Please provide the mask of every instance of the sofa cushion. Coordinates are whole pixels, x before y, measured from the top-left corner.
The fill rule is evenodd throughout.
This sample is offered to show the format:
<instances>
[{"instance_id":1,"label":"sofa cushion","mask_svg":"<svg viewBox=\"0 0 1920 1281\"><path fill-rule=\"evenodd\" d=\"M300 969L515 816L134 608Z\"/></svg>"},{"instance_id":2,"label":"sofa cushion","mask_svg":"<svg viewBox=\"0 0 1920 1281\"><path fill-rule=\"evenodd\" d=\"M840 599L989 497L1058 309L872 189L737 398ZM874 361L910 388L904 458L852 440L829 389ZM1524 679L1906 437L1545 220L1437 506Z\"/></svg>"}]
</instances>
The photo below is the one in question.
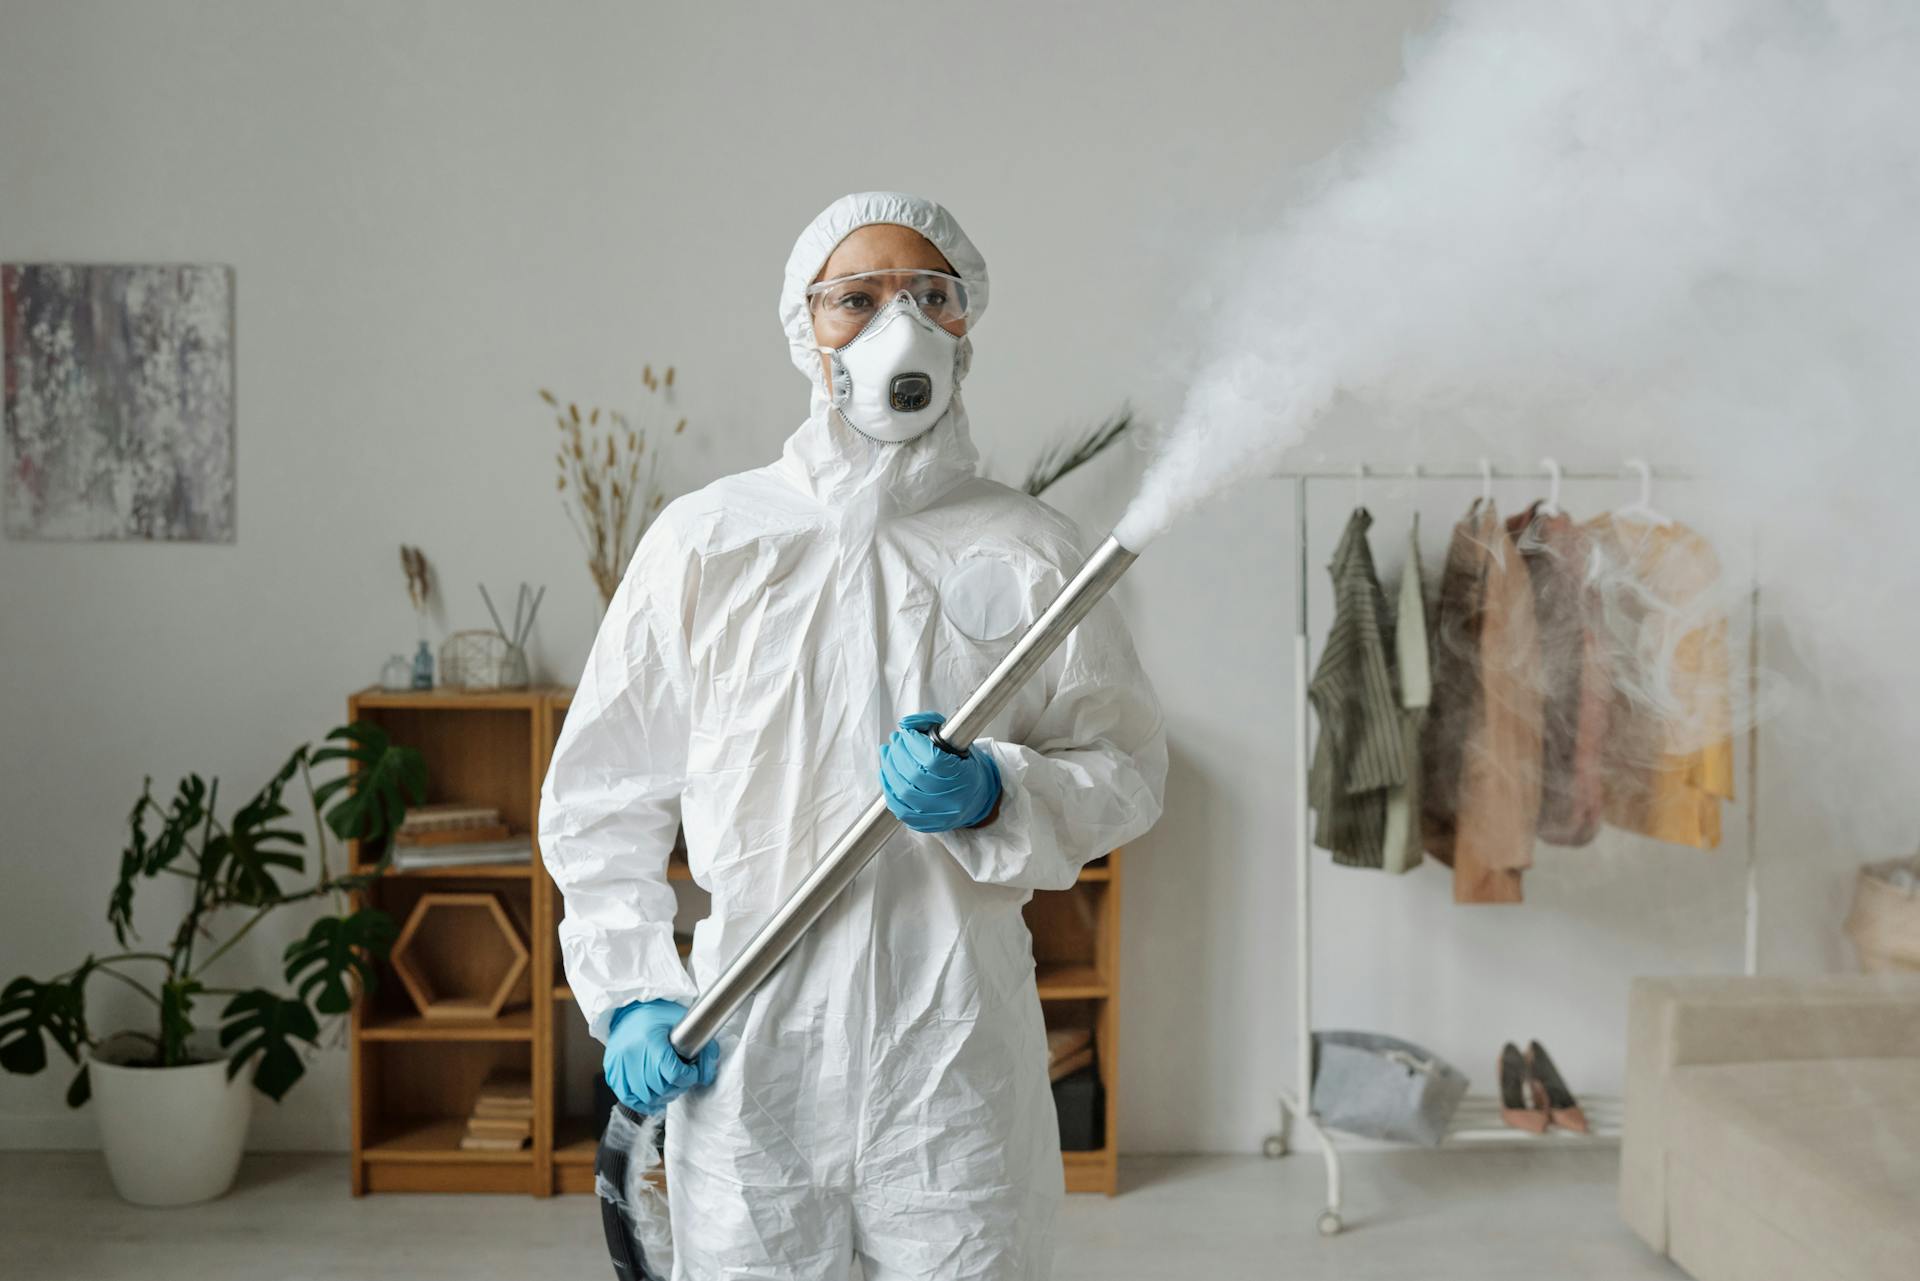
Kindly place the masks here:
<instances>
[{"instance_id":1,"label":"sofa cushion","mask_svg":"<svg viewBox=\"0 0 1920 1281\"><path fill-rule=\"evenodd\" d=\"M1834 1278L1912 1281L1920 1254L1920 1058L1846 1058L1686 1066L1673 1070L1667 1105L1669 1159L1734 1203L1828 1261Z\"/></svg>"},{"instance_id":2,"label":"sofa cushion","mask_svg":"<svg viewBox=\"0 0 1920 1281\"><path fill-rule=\"evenodd\" d=\"M1750 1206L1735 1201L1713 1182L1718 1172L1711 1176L1680 1160L1673 1161L1667 1175L1669 1237L1668 1256L1696 1281L1832 1281L1840 1275L1823 1249L1810 1248L1776 1224L1754 1215Z\"/></svg>"}]
</instances>

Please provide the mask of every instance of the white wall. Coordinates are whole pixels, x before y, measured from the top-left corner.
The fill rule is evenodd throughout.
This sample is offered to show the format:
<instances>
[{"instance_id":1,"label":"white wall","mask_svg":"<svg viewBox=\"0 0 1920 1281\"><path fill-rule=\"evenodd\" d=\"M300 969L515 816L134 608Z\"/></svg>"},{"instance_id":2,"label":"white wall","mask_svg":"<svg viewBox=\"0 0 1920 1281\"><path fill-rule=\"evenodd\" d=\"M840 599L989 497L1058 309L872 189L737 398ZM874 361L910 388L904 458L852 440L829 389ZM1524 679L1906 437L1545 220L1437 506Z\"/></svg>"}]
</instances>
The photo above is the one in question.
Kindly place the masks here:
<instances>
[{"instance_id":1,"label":"white wall","mask_svg":"<svg viewBox=\"0 0 1920 1281\"><path fill-rule=\"evenodd\" d=\"M434 632L485 623L473 582L549 584L534 656L544 678L572 680L597 622L597 601L552 488L542 384L581 401L636 404L642 360L679 365L679 407L695 424L672 461L678 488L768 459L805 409L773 312L780 268L795 232L829 199L851 188L898 186L947 200L989 258L997 284L967 393L983 452L1009 478L1055 433L1165 385L1169 314L1193 246L1260 223L1296 169L1349 136L1397 71L1401 39L1429 11L1426 3L681 6L594 4L0 3L0 259L230 262L237 270L238 540L230 546L0 542L0 972L50 973L110 944L103 905L141 774L215 773L236 793L256 786L293 745L339 722L345 696L414 636L394 547L418 542L436 562L450 601ZM1131 858L1126 889L1123 1140L1130 1149L1250 1150L1268 1128L1291 1043L1289 732L1293 513L1289 492L1269 484L1246 489L1177 530L1140 563L1121 593L1168 710L1174 755L1166 820ZM1575 1085L1617 1080L1608 1049L1625 987L1620 967L1514 958L1531 975L1514 998L1466 917L1402 956L1452 997L1392 998L1379 975L1329 957L1318 987L1333 1024L1391 1015L1481 1076L1502 1036L1544 1034L1520 1001L1539 999L1578 1042ZM344 1055L331 1053L281 1108L260 1105L259 1146L345 1146ZM0 1078L0 1146L90 1144L91 1118L64 1109L57 1079ZM1097 533L1125 500L1135 460L1115 457L1052 495ZM1346 884L1327 903L1348 951L1390 919L1403 885ZM1679 926L1632 942L1651 970L1704 963ZM1832 963L1830 874L1808 913L1798 960ZM1539 933L1581 905L1565 893L1531 909ZM102 983L95 1019L108 1028L134 1008ZM288 935L247 948L240 969L266 970ZM163 891L147 887L139 920L161 928Z\"/></svg>"}]
</instances>

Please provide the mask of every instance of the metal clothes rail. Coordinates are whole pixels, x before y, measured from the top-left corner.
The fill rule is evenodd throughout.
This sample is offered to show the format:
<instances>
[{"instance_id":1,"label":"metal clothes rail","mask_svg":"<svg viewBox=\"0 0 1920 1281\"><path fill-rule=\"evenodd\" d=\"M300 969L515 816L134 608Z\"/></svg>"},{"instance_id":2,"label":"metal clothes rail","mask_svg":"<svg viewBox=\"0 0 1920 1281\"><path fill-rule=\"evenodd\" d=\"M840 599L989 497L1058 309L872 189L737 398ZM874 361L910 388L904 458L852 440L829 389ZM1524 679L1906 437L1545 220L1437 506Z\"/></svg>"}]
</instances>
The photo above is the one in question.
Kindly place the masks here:
<instances>
[{"instance_id":1,"label":"metal clothes rail","mask_svg":"<svg viewBox=\"0 0 1920 1281\"><path fill-rule=\"evenodd\" d=\"M1553 486L1549 497L1557 503L1561 481L1640 480L1644 505L1653 480L1684 481L1699 479L1684 469L1653 467L1634 459L1619 471L1564 470L1551 459L1544 459L1540 468L1502 471L1483 460L1476 466L1435 468L1406 463L1286 470L1275 477L1294 481L1296 514L1297 576L1293 728L1295 804L1294 825L1297 971L1295 1087L1280 1089L1281 1127L1263 1145L1268 1157L1281 1157L1289 1151L1292 1127L1296 1122L1316 1139L1326 1166L1327 1202L1317 1221L1321 1235L1332 1236L1343 1230L1340 1155L1334 1132L1322 1127L1311 1110L1313 1048L1312 937L1312 844L1308 795L1311 655L1308 602L1310 566L1307 490L1312 482L1341 481L1361 487L1371 479L1395 481L1480 481L1487 494L1496 480L1546 480ZM1744 974L1758 971L1758 728L1750 715L1747 748ZM1471 1097L1462 1103L1448 1131L1448 1144L1533 1143L1557 1140L1524 1134L1500 1124L1497 1099ZM1621 1100L1581 1095L1596 1139L1617 1139L1624 1116ZM1759 666L1759 588L1756 563L1750 593L1749 694Z\"/></svg>"}]
</instances>

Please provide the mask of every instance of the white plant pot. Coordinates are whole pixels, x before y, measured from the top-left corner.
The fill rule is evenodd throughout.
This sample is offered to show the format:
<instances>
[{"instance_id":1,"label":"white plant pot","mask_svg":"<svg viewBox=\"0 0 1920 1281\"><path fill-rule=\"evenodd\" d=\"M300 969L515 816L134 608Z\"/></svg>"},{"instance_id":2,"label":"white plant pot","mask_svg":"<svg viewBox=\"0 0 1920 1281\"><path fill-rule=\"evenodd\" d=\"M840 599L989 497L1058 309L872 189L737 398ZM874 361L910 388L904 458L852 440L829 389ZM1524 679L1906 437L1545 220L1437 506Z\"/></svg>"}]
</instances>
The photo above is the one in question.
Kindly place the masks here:
<instances>
[{"instance_id":1,"label":"white plant pot","mask_svg":"<svg viewBox=\"0 0 1920 1281\"><path fill-rule=\"evenodd\" d=\"M92 1098L98 1120L102 1146L113 1185L122 1198L135 1204L158 1207L186 1205L219 1197L231 1187L243 1152L251 1115L252 1064L229 1082L226 1057L208 1057L208 1061L164 1068L127 1066L120 1061L150 1052L150 1046L132 1038L111 1038L87 1054Z\"/></svg>"}]
</instances>

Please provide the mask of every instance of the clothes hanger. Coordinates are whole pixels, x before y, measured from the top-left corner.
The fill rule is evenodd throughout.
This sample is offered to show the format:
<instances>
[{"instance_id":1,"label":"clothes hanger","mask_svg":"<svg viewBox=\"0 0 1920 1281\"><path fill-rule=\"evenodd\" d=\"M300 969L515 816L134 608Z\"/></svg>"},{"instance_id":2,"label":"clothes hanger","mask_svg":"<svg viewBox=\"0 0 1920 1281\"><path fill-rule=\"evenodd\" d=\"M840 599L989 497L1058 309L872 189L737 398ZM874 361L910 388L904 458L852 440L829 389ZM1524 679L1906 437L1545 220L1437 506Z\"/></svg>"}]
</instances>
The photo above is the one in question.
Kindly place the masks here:
<instances>
[{"instance_id":1,"label":"clothes hanger","mask_svg":"<svg viewBox=\"0 0 1920 1281\"><path fill-rule=\"evenodd\" d=\"M1552 516L1561 514L1560 499L1562 484L1562 468L1553 457L1545 457L1541 462L1550 479L1548 495L1541 507L1542 514Z\"/></svg>"},{"instance_id":2,"label":"clothes hanger","mask_svg":"<svg viewBox=\"0 0 1920 1281\"><path fill-rule=\"evenodd\" d=\"M1668 526L1673 523L1671 518L1655 510L1651 504L1652 471L1650 465L1643 459L1634 458L1625 460L1625 465L1629 470L1638 474L1640 481L1638 501L1616 510L1617 515L1639 517L1659 526Z\"/></svg>"}]
</instances>

